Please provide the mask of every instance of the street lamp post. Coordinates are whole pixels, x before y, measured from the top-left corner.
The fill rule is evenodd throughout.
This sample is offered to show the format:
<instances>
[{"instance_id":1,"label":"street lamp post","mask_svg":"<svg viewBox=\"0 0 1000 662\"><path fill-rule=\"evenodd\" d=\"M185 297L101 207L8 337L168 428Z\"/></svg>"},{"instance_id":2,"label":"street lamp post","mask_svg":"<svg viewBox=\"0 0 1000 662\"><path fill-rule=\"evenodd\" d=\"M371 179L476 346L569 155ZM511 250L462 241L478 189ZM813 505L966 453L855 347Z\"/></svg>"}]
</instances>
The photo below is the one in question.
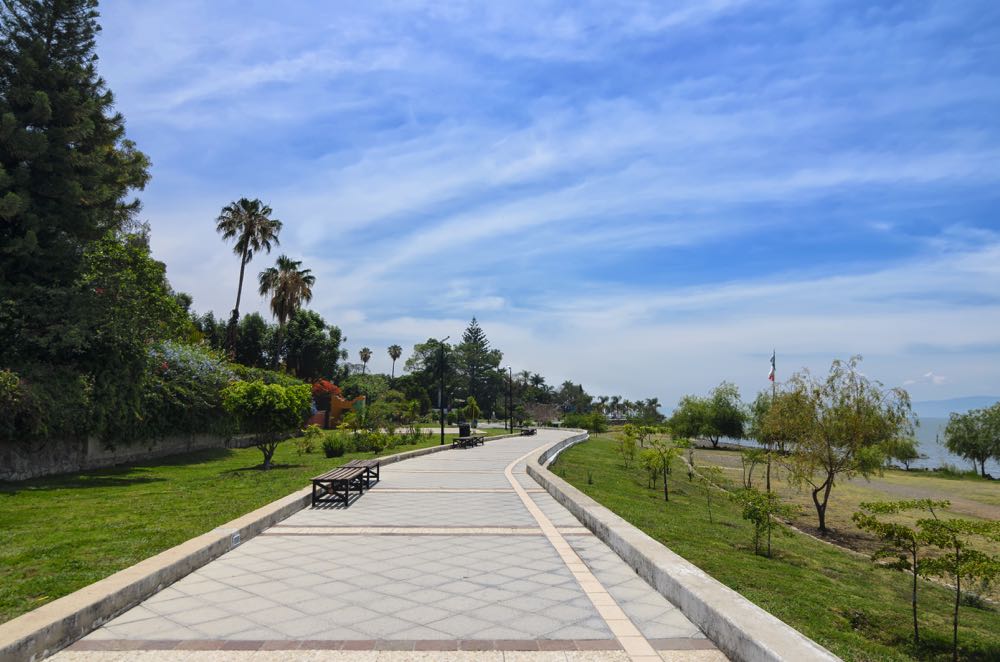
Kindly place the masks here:
<instances>
[{"instance_id":1,"label":"street lamp post","mask_svg":"<svg viewBox=\"0 0 1000 662\"><path fill-rule=\"evenodd\" d=\"M510 427L508 432L513 433L513 404L512 371L512 367L508 367L509 375L509 402L508 411Z\"/></svg>"},{"instance_id":2,"label":"street lamp post","mask_svg":"<svg viewBox=\"0 0 1000 662\"><path fill-rule=\"evenodd\" d=\"M439 350L439 400L440 422L440 445L445 444L445 416L443 404L444 380L444 344L451 336L447 336L440 341Z\"/></svg>"}]
</instances>

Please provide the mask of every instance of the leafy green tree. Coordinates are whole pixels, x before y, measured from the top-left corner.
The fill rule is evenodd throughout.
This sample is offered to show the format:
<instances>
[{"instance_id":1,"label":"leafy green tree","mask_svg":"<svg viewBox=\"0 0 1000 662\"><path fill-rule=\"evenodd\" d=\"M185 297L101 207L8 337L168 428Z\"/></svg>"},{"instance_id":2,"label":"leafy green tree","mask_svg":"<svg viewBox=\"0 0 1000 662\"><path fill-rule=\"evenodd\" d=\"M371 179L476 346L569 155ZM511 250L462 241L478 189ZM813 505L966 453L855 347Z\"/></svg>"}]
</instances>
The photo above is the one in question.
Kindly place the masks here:
<instances>
[{"instance_id":1,"label":"leafy green tree","mask_svg":"<svg viewBox=\"0 0 1000 662\"><path fill-rule=\"evenodd\" d=\"M414 379L413 383L423 389L434 407L441 407L438 396L441 373L443 368L444 374L445 391L443 395L445 406L451 400L458 382L458 376L456 354L455 348L448 343L443 343L432 338L425 342L414 345L413 351L406 361L403 369Z\"/></svg>"},{"instance_id":2,"label":"leafy green tree","mask_svg":"<svg viewBox=\"0 0 1000 662\"><path fill-rule=\"evenodd\" d=\"M390 356L392 363L391 379L395 380L394 372L395 362L401 357L402 353L402 348L398 344L394 344L388 347L388 355Z\"/></svg>"},{"instance_id":3,"label":"leafy green tree","mask_svg":"<svg viewBox=\"0 0 1000 662\"><path fill-rule=\"evenodd\" d=\"M639 425L632 423L627 423L623 426L622 433L626 436L634 438L640 448L645 448L648 439L657 433L657 428L649 425Z\"/></svg>"},{"instance_id":4,"label":"leafy green tree","mask_svg":"<svg viewBox=\"0 0 1000 662\"><path fill-rule=\"evenodd\" d=\"M918 520L922 538L942 550L942 554L924 559L919 572L927 576L949 577L954 581L955 595L953 614L953 631L952 658L954 662L958 660L958 645L959 611L962 593L962 579L975 579L986 583L1000 577L1000 558L970 546L973 539L980 538L1000 543L1000 521L977 521L957 519L934 519Z\"/></svg>"},{"instance_id":5,"label":"leafy green tree","mask_svg":"<svg viewBox=\"0 0 1000 662\"><path fill-rule=\"evenodd\" d=\"M192 313L191 317L194 325L200 336L200 341L213 350L224 351L226 338L227 326L226 322L220 319L216 319L213 313L210 311L200 316Z\"/></svg>"},{"instance_id":6,"label":"leafy green tree","mask_svg":"<svg viewBox=\"0 0 1000 662\"><path fill-rule=\"evenodd\" d=\"M229 384L222 392L223 407L234 416L241 430L254 436L255 445L263 454L262 468L268 471L278 444L301 427L310 412L311 390L308 384L285 386L257 381L249 382L237 381Z\"/></svg>"},{"instance_id":7,"label":"leafy green tree","mask_svg":"<svg viewBox=\"0 0 1000 662\"><path fill-rule=\"evenodd\" d=\"M914 643L919 644L919 630L917 606L918 602L918 578L921 573L922 558L920 552L927 543L926 537L922 535L919 527L913 527L897 522L882 518L894 516L905 511L920 510L930 514L936 519L935 509L945 509L951 504L947 501L937 501L926 499L889 502L861 502L860 509L852 515L852 519L859 528L874 534L882 543L872 556L872 560L886 568L910 572L912 581L911 600Z\"/></svg>"},{"instance_id":8,"label":"leafy green tree","mask_svg":"<svg viewBox=\"0 0 1000 662\"><path fill-rule=\"evenodd\" d=\"M240 198L224 207L216 220L216 230L222 235L224 240L236 239L233 250L240 258L240 269L236 302L227 327L227 351L231 352L235 350L236 334L236 325L239 319L239 309L246 266L252 259L254 255L262 250L270 254L272 246L280 244L278 236L282 227L281 220L269 218L274 211L259 199Z\"/></svg>"},{"instance_id":9,"label":"leafy green tree","mask_svg":"<svg viewBox=\"0 0 1000 662\"><path fill-rule=\"evenodd\" d=\"M263 318L259 313L254 312L242 318L239 323L235 349L235 360L239 363L252 367L263 368L269 364L268 355L270 344L270 336L272 332Z\"/></svg>"},{"instance_id":10,"label":"leafy green tree","mask_svg":"<svg viewBox=\"0 0 1000 662\"><path fill-rule=\"evenodd\" d=\"M651 448L644 448L639 453L639 465L647 473L648 484L650 488L655 489L660 476L662 472L662 456L655 450ZM630 440L624 443L629 443L634 454L635 446L635 440Z\"/></svg>"},{"instance_id":11,"label":"leafy green tree","mask_svg":"<svg viewBox=\"0 0 1000 662\"><path fill-rule=\"evenodd\" d=\"M624 468L628 470L635 458L637 450L636 437L629 435L623 434L619 436L616 436L617 448L619 454L622 458Z\"/></svg>"},{"instance_id":12,"label":"leafy green tree","mask_svg":"<svg viewBox=\"0 0 1000 662\"><path fill-rule=\"evenodd\" d=\"M372 358L372 350L367 347L363 347L359 352L359 357L361 361L363 366L362 371L362 375L366 374L365 373L368 361Z\"/></svg>"},{"instance_id":13,"label":"leafy green tree","mask_svg":"<svg viewBox=\"0 0 1000 662\"><path fill-rule=\"evenodd\" d=\"M592 407L593 397L586 393L582 385L573 383L572 381L566 380L560 387L555 395L556 401L564 412L569 413L585 414L590 412Z\"/></svg>"},{"instance_id":14,"label":"leafy green tree","mask_svg":"<svg viewBox=\"0 0 1000 662\"><path fill-rule=\"evenodd\" d=\"M258 276L260 296L270 296L270 306L272 313L279 323L279 327L284 327L287 321L295 311L299 310L302 304L312 300L312 286L316 283L310 269L300 269L302 262L291 259L285 255L280 255L275 265L261 272Z\"/></svg>"},{"instance_id":15,"label":"leafy green tree","mask_svg":"<svg viewBox=\"0 0 1000 662\"><path fill-rule=\"evenodd\" d=\"M859 371L860 355L845 362L835 359L827 377L822 380L813 377L807 372L796 373L783 387L787 396L779 399L771 408L766 424L777 436L792 440L793 448L788 458L793 482L808 485L817 513L820 533L827 534L826 512L831 492L838 478L848 478L859 474L867 477L880 471L884 461L884 446L889 440L913 435L913 421L909 395L901 388L886 389L880 382L870 379Z\"/></svg>"},{"instance_id":16,"label":"leafy green tree","mask_svg":"<svg viewBox=\"0 0 1000 662\"><path fill-rule=\"evenodd\" d=\"M772 553L771 546L772 532L778 531L788 535L792 535L778 524L777 518L794 516L796 509L791 505L783 503L778 495L772 492L765 492L752 488L745 488L732 493L732 497L741 507L741 514L743 518L751 523L754 529L754 554L760 554L762 540L766 537L766 556L771 557Z\"/></svg>"},{"instance_id":17,"label":"leafy green tree","mask_svg":"<svg viewBox=\"0 0 1000 662\"><path fill-rule=\"evenodd\" d=\"M981 475L986 477L985 462L991 458L1000 458L1000 402L989 408L970 411L964 414L952 413L946 426L944 444L949 451L973 462L974 467L978 464Z\"/></svg>"},{"instance_id":18,"label":"leafy green tree","mask_svg":"<svg viewBox=\"0 0 1000 662\"><path fill-rule=\"evenodd\" d=\"M887 460L896 460L903 464L904 468L908 471L912 462L921 459L926 459L928 456L920 454L917 439L910 437L900 437L902 438L893 439L886 443L883 448Z\"/></svg>"},{"instance_id":19,"label":"leafy green tree","mask_svg":"<svg viewBox=\"0 0 1000 662\"><path fill-rule=\"evenodd\" d=\"M339 327L328 325L318 313L308 310L296 310L290 317L283 332L286 364L291 372L301 379L312 382L320 378L334 378L341 355L342 333Z\"/></svg>"},{"instance_id":20,"label":"leafy green tree","mask_svg":"<svg viewBox=\"0 0 1000 662\"><path fill-rule=\"evenodd\" d=\"M740 455L743 474L743 487L746 489L753 489L752 476L754 470L758 464L765 464L768 460L768 453L765 449L753 448L746 448L741 450Z\"/></svg>"},{"instance_id":21,"label":"leafy green tree","mask_svg":"<svg viewBox=\"0 0 1000 662\"><path fill-rule=\"evenodd\" d=\"M665 501L669 501L669 495L668 478L671 471L671 465L674 460L681 456L686 444L663 438L655 438L651 440L650 448L660 457L660 465L663 481L664 496Z\"/></svg>"},{"instance_id":22,"label":"leafy green tree","mask_svg":"<svg viewBox=\"0 0 1000 662\"><path fill-rule=\"evenodd\" d=\"M738 387L724 381L706 398L688 395L682 398L670 421L670 427L676 435L687 438L706 437L716 448L722 436L737 439L744 437L747 415L741 403Z\"/></svg>"},{"instance_id":23,"label":"leafy green tree","mask_svg":"<svg viewBox=\"0 0 1000 662\"><path fill-rule=\"evenodd\" d=\"M474 396L469 396L465 409L465 414L468 420L474 422L478 420L482 412Z\"/></svg>"},{"instance_id":24,"label":"leafy green tree","mask_svg":"<svg viewBox=\"0 0 1000 662\"><path fill-rule=\"evenodd\" d=\"M191 323L176 299L166 279L164 264L151 258L146 233L118 235L110 233L101 240L90 244L84 254L84 272L80 281L81 296L87 300L87 313L77 331L83 334L83 350L75 363L91 380L91 431L109 444L131 441L141 436L142 396L150 347L158 341L185 338Z\"/></svg>"},{"instance_id":25,"label":"leafy green tree","mask_svg":"<svg viewBox=\"0 0 1000 662\"><path fill-rule=\"evenodd\" d=\"M351 399L363 395L368 406L379 400L390 390L387 379L383 375L375 374L352 374L342 382L341 387L345 397Z\"/></svg>"}]
</instances>

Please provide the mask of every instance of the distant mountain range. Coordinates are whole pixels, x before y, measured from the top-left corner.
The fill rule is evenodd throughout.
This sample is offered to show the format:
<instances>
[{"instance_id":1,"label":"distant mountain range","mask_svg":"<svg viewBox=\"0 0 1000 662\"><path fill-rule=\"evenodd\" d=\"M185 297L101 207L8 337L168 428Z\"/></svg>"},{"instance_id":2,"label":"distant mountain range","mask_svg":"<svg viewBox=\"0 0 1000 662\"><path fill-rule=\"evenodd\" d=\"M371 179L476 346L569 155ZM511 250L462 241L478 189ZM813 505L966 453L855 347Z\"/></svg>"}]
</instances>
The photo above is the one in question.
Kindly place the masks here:
<instances>
[{"instance_id":1,"label":"distant mountain range","mask_svg":"<svg viewBox=\"0 0 1000 662\"><path fill-rule=\"evenodd\" d=\"M912 407L917 416L923 418L947 418L951 412L963 413L973 409L978 409L990 406L1000 400L999 396L969 396L958 398L913 402Z\"/></svg>"}]
</instances>

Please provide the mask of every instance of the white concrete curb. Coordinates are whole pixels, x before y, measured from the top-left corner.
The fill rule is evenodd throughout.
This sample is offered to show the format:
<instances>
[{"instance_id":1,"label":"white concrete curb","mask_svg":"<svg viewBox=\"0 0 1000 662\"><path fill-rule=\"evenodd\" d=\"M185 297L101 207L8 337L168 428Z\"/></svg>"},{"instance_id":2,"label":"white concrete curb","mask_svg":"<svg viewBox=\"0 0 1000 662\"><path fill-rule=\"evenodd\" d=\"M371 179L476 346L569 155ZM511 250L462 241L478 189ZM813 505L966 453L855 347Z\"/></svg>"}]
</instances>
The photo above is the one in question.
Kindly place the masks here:
<instances>
[{"instance_id":1,"label":"white concrete curb","mask_svg":"<svg viewBox=\"0 0 1000 662\"><path fill-rule=\"evenodd\" d=\"M32 662L48 657L171 584L310 504L311 487L306 487L194 538L63 597L0 625L0 662ZM380 458L382 465L452 449L452 444L446 443L387 456Z\"/></svg>"},{"instance_id":2,"label":"white concrete curb","mask_svg":"<svg viewBox=\"0 0 1000 662\"><path fill-rule=\"evenodd\" d=\"M815 661L832 662L840 659L829 651L715 579L549 471L547 466L561 450L590 438L586 431L550 445L527 459L527 472L591 531L611 548L650 585L675 605L713 641L729 658L742 662Z\"/></svg>"}]
</instances>

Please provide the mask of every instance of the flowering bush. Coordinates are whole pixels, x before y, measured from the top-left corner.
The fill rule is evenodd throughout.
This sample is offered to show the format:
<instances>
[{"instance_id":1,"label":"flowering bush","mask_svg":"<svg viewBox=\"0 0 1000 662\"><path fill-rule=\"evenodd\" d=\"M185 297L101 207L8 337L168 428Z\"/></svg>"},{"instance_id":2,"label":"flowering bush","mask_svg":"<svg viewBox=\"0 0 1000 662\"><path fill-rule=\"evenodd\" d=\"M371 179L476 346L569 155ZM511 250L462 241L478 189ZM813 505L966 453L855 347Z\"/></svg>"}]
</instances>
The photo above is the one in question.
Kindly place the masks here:
<instances>
[{"instance_id":1,"label":"flowering bush","mask_svg":"<svg viewBox=\"0 0 1000 662\"><path fill-rule=\"evenodd\" d=\"M148 369L144 386L141 437L152 437L170 434L223 433L229 431L220 395L222 388L237 376L222 356L205 348L168 341L154 346L149 351Z\"/></svg>"},{"instance_id":2,"label":"flowering bush","mask_svg":"<svg viewBox=\"0 0 1000 662\"><path fill-rule=\"evenodd\" d=\"M312 394L314 398L324 396L336 395L341 397L342 393L340 388L328 380L321 379L312 384Z\"/></svg>"}]
</instances>

